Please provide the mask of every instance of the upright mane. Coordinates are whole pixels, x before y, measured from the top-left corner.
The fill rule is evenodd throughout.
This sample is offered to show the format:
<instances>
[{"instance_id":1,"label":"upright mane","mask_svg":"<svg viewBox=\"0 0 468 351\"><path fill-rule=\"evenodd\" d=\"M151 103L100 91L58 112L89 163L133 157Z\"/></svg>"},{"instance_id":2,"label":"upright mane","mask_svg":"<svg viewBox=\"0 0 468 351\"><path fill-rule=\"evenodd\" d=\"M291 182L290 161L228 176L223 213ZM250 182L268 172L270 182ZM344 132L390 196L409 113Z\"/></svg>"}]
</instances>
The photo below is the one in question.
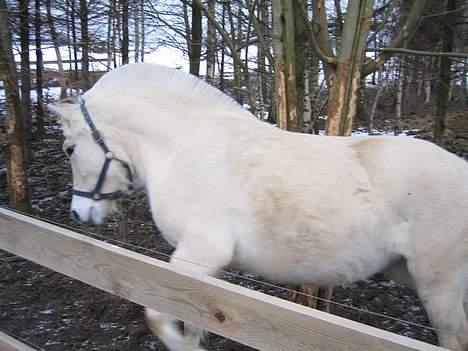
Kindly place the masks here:
<instances>
[{"instance_id":1,"label":"upright mane","mask_svg":"<svg viewBox=\"0 0 468 351\"><path fill-rule=\"evenodd\" d=\"M105 74L84 96L91 96L105 94L119 94L130 95L135 94L156 99L171 96L178 96L182 97L186 100L193 100L195 106L200 105L215 107L246 112L236 101L216 88L196 77L180 70L174 69L159 65L146 63L139 63L137 64L130 64L122 66Z\"/></svg>"}]
</instances>

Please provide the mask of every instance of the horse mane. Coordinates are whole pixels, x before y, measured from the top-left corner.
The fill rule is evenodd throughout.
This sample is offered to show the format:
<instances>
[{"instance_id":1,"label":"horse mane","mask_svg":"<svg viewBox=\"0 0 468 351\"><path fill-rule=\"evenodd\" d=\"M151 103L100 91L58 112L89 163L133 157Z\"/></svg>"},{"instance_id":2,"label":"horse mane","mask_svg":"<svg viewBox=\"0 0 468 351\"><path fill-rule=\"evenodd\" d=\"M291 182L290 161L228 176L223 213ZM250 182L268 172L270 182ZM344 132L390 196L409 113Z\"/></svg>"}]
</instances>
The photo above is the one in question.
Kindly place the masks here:
<instances>
[{"instance_id":1,"label":"horse mane","mask_svg":"<svg viewBox=\"0 0 468 351\"><path fill-rule=\"evenodd\" d=\"M84 96L91 96L103 94L114 94L118 93L131 95L136 94L154 99L162 98L166 103L169 96L178 96L182 97L186 100L193 100L195 106L209 106L209 109L217 107L232 110L247 112L233 99L213 86L194 76L180 70L174 69L159 65L147 63L138 63L136 64L127 64L109 72L102 76L93 87Z\"/></svg>"}]
</instances>

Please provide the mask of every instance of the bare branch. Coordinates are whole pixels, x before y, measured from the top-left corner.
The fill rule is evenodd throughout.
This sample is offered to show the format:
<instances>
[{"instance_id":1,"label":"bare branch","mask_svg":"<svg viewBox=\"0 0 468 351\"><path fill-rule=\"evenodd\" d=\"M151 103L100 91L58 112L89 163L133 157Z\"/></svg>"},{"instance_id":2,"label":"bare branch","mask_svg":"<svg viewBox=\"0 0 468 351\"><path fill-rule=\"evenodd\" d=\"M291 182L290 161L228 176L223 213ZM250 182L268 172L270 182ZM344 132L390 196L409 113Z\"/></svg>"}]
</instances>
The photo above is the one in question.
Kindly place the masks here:
<instances>
[{"instance_id":1,"label":"bare branch","mask_svg":"<svg viewBox=\"0 0 468 351\"><path fill-rule=\"evenodd\" d=\"M306 31L311 47L320 60L331 65L336 65L337 61L335 56L327 56L322 50L320 46L317 41L312 24L309 19L308 16L304 1L303 0L299 0L300 4L299 9L300 14L303 18L303 20L306 26Z\"/></svg>"},{"instance_id":2,"label":"bare branch","mask_svg":"<svg viewBox=\"0 0 468 351\"><path fill-rule=\"evenodd\" d=\"M410 12L405 22L397 34L390 43L389 48L397 48L401 47L404 42L411 34L416 27L418 23L425 6L427 0L415 0L412 7ZM386 61L392 57L393 52L389 51L384 51L377 60L372 60L364 66L362 74L363 78L364 77L371 73L375 71L384 65Z\"/></svg>"},{"instance_id":3,"label":"bare branch","mask_svg":"<svg viewBox=\"0 0 468 351\"><path fill-rule=\"evenodd\" d=\"M422 16L422 18L428 18L433 17L444 16L448 14L451 14L462 10L467 6L463 5L458 8L454 10L448 11L446 11L438 13Z\"/></svg>"},{"instance_id":4,"label":"bare branch","mask_svg":"<svg viewBox=\"0 0 468 351\"><path fill-rule=\"evenodd\" d=\"M201 9L207 18L213 25L220 34L225 42L229 48L233 59L242 69L246 86L249 93L250 104L250 108L251 112L255 114L256 105L251 84L247 65L243 62L232 41L229 35L205 6L203 5L201 0L193 0Z\"/></svg>"},{"instance_id":5,"label":"bare branch","mask_svg":"<svg viewBox=\"0 0 468 351\"><path fill-rule=\"evenodd\" d=\"M246 0L246 3L256 32L258 41L262 47L267 57L270 64L270 65L274 65L274 60L269 48L269 46L266 42L264 36L264 34L260 27L259 21L254 12L254 8L251 0Z\"/></svg>"},{"instance_id":6,"label":"bare branch","mask_svg":"<svg viewBox=\"0 0 468 351\"><path fill-rule=\"evenodd\" d=\"M448 57L468 58L468 53L446 52L433 52L413 50L404 48L376 48L372 49L368 49L365 51L372 52L381 52L398 53L414 55L421 56L446 57Z\"/></svg>"},{"instance_id":7,"label":"bare branch","mask_svg":"<svg viewBox=\"0 0 468 351\"><path fill-rule=\"evenodd\" d=\"M372 43L380 32L385 26L388 23L394 7L394 3L392 3L385 7L386 11L384 14L384 17L380 23L374 28L373 33L368 39L367 41L368 43Z\"/></svg>"}]
</instances>

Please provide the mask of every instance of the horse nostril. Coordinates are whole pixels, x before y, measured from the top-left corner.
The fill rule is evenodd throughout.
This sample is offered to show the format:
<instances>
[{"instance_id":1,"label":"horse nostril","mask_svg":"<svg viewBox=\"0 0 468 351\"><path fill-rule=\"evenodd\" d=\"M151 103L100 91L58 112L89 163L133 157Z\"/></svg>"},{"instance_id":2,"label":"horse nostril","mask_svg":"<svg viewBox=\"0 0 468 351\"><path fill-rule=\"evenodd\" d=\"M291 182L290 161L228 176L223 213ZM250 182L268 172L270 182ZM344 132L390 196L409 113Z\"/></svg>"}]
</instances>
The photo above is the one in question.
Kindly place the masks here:
<instances>
[{"instance_id":1,"label":"horse nostril","mask_svg":"<svg viewBox=\"0 0 468 351\"><path fill-rule=\"evenodd\" d=\"M77 211L73 210L71 210L70 215L71 219L77 222L80 222L80 217Z\"/></svg>"}]
</instances>

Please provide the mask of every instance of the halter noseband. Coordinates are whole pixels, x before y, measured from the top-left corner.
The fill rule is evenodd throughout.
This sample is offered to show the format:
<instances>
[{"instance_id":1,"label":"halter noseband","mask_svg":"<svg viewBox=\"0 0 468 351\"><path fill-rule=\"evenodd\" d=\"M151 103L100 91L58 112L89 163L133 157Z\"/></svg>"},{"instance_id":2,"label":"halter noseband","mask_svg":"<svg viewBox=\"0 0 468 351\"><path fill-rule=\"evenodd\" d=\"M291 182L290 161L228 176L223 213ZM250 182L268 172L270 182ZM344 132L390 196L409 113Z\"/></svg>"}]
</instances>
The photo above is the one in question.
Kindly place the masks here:
<instances>
[{"instance_id":1,"label":"halter noseband","mask_svg":"<svg viewBox=\"0 0 468 351\"><path fill-rule=\"evenodd\" d=\"M92 199L96 201L103 200L112 200L117 199L123 196L123 191L118 191L107 193L102 193L101 190L103 186L110 164L112 160L118 161L122 166L126 168L129 181L133 182L132 172L129 165L125 162L114 157L113 153L106 145L101 134L97 129L91 118L89 113L85 106L85 102L83 99L80 104L80 108L86 122L91 130L91 134L96 143L99 145L105 154L105 160L103 165L96 185L94 190L89 192L73 189L73 195Z\"/></svg>"}]
</instances>

